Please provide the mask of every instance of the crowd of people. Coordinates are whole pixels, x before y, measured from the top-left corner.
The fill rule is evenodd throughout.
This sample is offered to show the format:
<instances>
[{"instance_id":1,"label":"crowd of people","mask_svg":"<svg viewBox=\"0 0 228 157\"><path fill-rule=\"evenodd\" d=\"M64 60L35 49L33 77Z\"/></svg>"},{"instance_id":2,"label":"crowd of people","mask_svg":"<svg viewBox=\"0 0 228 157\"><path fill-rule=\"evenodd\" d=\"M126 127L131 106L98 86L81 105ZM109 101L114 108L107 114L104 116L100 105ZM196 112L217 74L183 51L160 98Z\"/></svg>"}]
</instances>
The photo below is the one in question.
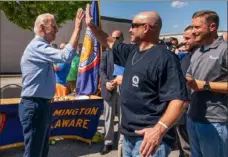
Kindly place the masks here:
<instances>
[{"instance_id":1,"label":"crowd of people","mask_svg":"<svg viewBox=\"0 0 228 157\"><path fill-rule=\"evenodd\" d=\"M192 24L184 29L183 42L179 44L178 40L173 37L167 40L159 40L162 27L162 20L157 12L141 12L134 17L129 31L131 44L125 44L123 33L117 28L110 36L99 28L94 25L90 13L90 5L88 4L85 11L78 9L75 22L75 27L69 42L60 44L59 49L51 45L58 30L54 16L50 14L42 14L37 17L34 27L35 37L27 46L21 60L21 66L23 81L22 99L19 105L19 117L23 129L25 148L24 157L48 157L49 135L51 120L51 106L47 104L59 93L56 87L56 83L60 84L65 87L66 94L75 92L77 73L77 67L82 46L78 42L84 16L86 25L92 32L101 45L108 49L102 53L100 67L101 85L101 96L104 100L105 133L103 146L100 151L101 155L105 155L113 149L114 141L114 119L117 112L119 120L118 157L150 157L167 157L177 145L180 152L180 157L228 157L228 67L227 34L223 36L218 36L219 18L216 12L208 10L198 11L192 15Z\"/></svg>"},{"instance_id":2,"label":"crowd of people","mask_svg":"<svg viewBox=\"0 0 228 157\"><path fill-rule=\"evenodd\" d=\"M82 49L82 43L79 43L77 47L77 49L76 54L72 60L72 62L61 63L57 63L53 64L54 69L55 73L56 83L56 88L55 97L60 97L65 96L70 94L73 96L77 95L76 94L76 86L78 70L79 60L80 62L80 56ZM59 46L60 51L61 50L64 49L67 44L66 42L62 42ZM55 48L59 49L58 48L57 44L54 48ZM52 43L52 48L53 46L53 44Z\"/></svg>"}]
</instances>

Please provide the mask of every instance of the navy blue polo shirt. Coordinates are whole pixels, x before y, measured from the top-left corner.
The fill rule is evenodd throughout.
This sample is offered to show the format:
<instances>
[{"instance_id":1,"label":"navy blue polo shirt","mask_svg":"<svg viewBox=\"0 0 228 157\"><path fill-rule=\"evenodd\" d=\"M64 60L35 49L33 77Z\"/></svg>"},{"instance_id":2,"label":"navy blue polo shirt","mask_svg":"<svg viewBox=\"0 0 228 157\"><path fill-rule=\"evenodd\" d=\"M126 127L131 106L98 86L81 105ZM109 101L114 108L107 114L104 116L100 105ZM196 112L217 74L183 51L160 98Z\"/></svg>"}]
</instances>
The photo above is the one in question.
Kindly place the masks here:
<instances>
[{"instance_id":1,"label":"navy blue polo shirt","mask_svg":"<svg viewBox=\"0 0 228 157\"><path fill-rule=\"evenodd\" d=\"M138 45L129 44L115 43L113 47L114 60L115 64L125 67L123 78L121 96L121 106L122 112L121 133L127 136L137 136L134 131L154 126L159 120L164 113L170 101L175 99L184 100L188 99L187 95L187 91L184 77L180 68L179 59L162 45L158 45L151 48L146 51L140 52ZM171 129L165 136L163 140L168 144L172 144L174 139L174 135Z\"/></svg>"},{"instance_id":2,"label":"navy blue polo shirt","mask_svg":"<svg viewBox=\"0 0 228 157\"><path fill-rule=\"evenodd\" d=\"M187 72L187 71L189 67L191 58L192 55L189 53L188 53L180 60L181 68L182 72L185 77Z\"/></svg>"}]
</instances>

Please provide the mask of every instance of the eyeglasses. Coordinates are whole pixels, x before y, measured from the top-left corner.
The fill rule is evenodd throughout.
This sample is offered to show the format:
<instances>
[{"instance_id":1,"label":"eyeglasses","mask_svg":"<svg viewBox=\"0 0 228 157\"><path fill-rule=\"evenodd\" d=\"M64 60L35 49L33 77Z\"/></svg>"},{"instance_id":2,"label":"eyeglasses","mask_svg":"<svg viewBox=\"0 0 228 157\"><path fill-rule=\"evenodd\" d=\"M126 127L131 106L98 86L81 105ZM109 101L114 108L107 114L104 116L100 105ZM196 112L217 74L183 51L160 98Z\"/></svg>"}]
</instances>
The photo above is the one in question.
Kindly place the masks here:
<instances>
[{"instance_id":1,"label":"eyeglasses","mask_svg":"<svg viewBox=\"0 0 228 157\"><path fill-rule=\"evenodd\" d=\"M150 28L152 29L154 27L146 23L132 23L131 26L131 28L138 28L138 27L146 25L146 24L149 25Z\"/></svg>"},{"instance_id":2,"label":"eyeglasses","mask_svg":"<svg viewBox=\"0 0 228 157\"><path fill-rule=\"evenodd\" d=\"M58 26L56 25L50 25L51 28L54 29L57 33L58 31ZM49 25L43 25L42 23L42 26L47 28L48 26Z\"/></svg>"},{"instance_id":3,"label":"eyeglasses","mask_svg":"<svg viewBox=\"0 0 228 157\"><path fill-rule=\"evenodd\" d=\"M121 37L112 37L115 38L117 40L121 39L119 38Z\"/></svg>"}]
</instances>

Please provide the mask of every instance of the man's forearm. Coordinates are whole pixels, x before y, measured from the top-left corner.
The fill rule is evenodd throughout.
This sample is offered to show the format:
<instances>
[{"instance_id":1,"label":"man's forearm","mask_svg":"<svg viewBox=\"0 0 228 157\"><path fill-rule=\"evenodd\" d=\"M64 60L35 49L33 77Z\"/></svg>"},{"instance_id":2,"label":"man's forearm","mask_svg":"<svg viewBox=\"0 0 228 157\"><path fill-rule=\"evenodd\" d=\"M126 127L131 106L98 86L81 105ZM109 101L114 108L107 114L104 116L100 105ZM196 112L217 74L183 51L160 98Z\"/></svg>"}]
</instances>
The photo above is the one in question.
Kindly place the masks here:
<instances>
[{"instance_id":1,"label":"man's forearm","mask_svg":"<svg viewBox=\"0 0 228 157\"><path fill-rule=\"evenodd\" d=\"M210 91L215 92L222 93L226 93L227 95L228 91L228 82L209 82L211 90L210 88Z\"/></svg>"},{"instance_id":2,"label":"man's forearm","mask_svg":"<svg viewBox=\"0 0 228 157\"><path fill-rule=\"evenodd\" d=\"M80 35L81 29L82 28L78 27L74 29L73 33L69 42L69 45L70 43L72 47L76 49L77 47Z\"/></svg>"},{"instance_id":3,"label":"man's forearm","mask_svg":"<svg viewBox=\"0 0 228 157\"><path fill-rule=\"evenodd\" d=\"M93 24L89 26L89 27L97 40L101 43L102 46L107 47L111 49L114 43L114 39L106 33L103 31L98 27Z\"/></svg>"},{"instance_id":4,"label":"man's forearm","mask_svg":"<svg viewBox=\"0 0 228 157\"><path fill-rule=\"evenodd\" d=\"M169 128L170 128L177 122L184 112L187 107L187 102L186 102L179 100L172 100L169 104L165 112L159 121L164 124ZM161 124L156 124L159 125Z\"/></svg>"}]
</instances>

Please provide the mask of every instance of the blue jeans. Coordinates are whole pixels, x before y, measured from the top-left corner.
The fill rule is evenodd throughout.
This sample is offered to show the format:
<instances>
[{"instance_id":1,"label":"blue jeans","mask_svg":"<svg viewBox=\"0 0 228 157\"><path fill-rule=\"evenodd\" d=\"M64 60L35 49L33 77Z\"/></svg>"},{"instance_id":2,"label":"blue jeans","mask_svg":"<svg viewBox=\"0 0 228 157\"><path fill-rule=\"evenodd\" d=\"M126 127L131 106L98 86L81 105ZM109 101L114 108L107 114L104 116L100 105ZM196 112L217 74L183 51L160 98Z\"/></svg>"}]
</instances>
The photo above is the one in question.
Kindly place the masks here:
<instances>
[{"instance_id":1,"label":"blue jeans","mask_svg":"<svg viewBox=\"0 0 228 157\"><path fill-rule=\"evenodd\" d=\"M22 98L18 109L20 121L23 129L24 140L25 148L24 157L46 157L48 156L49 146L49 138L51 121L52 113L52 108L50 104L48 103L48 99L36 98Z\"/></svg>"},{"instance_id":2,"label":"blue jeans","mask_svg":"<svg viewBox=\"0 0 228 157\"><path fill-rule=\"evenodd\" d=\"M139 151L143 138L144 137L134 137L124 136L123 145L123 157L141 157L141 155ZM166 144L163 141L158 148L154 155L151 155L151 157L168 157L168 155L169 155L171 151L171 147Z\"/></svg>"},{"instance_id":3,"label":"blue jeans","mask_svg":"<svg viewBox=\"0 0 228 157\"><path fill-rule=\"evenodd\" d=\"M196 122L192 120L188 117L187 120L187 129L189 137L190 146L192 157L228 157L228 125L226 122L225 124L219 123L213 123L207 124Z\"/></svg>"}]
</instances>

